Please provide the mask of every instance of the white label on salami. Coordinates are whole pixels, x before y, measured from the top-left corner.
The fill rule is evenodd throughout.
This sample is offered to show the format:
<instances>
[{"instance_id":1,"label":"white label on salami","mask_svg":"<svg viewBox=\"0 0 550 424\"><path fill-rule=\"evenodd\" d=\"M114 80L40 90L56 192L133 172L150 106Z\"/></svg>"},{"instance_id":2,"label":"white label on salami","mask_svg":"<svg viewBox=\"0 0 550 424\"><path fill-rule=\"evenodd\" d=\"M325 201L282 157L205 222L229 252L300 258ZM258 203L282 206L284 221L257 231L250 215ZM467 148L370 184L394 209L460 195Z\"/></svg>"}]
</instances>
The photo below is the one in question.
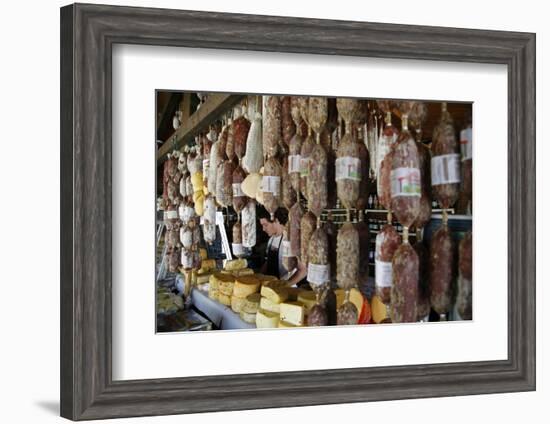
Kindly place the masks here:
<instances>
[{"instance_id":1,"label":"white label on salami","mask_svg":"<svg viewBox=\"0 0 550 424\"><path fill-rule=\"evenodd\" d=\"M375 283L376 287L385 288L392 286L392 262L386 262L375 260Z\"/></svg>"},{"instance_id":2,"label":"white label on salami","mask_svg":"<svg viewBox=\"0 0 550 424\"><path fill-rule=\"evenodd\" d=\"M288 158L288 168L289 166L288 172L291 173L297 173L301 172L301 156L299 155L289 155Z\"/></svg>"},{"instance_id":3,"label":"white label on salami","mask_svg":"<svg viewBox=\"0 0 550 424\"><path fill-rule=\"evenodd\" d=\"M431 160L431 180L432 186L444 184L451 184L460 183L460 154L448 154L446 155L434 156Z\"/></svg>"},{"instance_id":4,"label":"white label on salami","mask_svg":"<svg viewBox=\"0 0 550 424\"><path fill-rule=\"evenodd\" d=\"M277 176L263 176L262 181L262 191L264 192L271 193L276 197L280 196L280 186L281 178Z\"/></svg>"},{"instance_id":5,"label":"white label on salami","mask_svg":"<svg viewBox=\"0 0 550 424\"><path fill-rule=\"evenodd\" d=\"M204 215L202 216L200 216L199 222L200 220L200 225L204 225L205 223L205 219Z\"/></svg>"},{"instance_id":6,"label":"white label on salami","mask_svg":"<svg viewBox=\"0 0 550 424\"><path fill-rule=\"evenodd\" d=\"M209 158L207 159L203 159L203 174L206 175L208 171L209 167L210 160Z\"/></svg>"},{"instance_id":7,"label":"white label on salami","mask_svg":"<svg viewBox=\"0 0 550 424\"><path fill-rule=\"evenodd\" d=\"M420 170L417 168L404 168L397 168L391 171L390 177L391 181L391 197L405 196L414 197L421 197L420 176Z\"/></svg>"},{"instance_id":8,"label":"white label on salami","mask_svg":"<svg viewBox=\"0 0 550 424\"><path fill-rule=\"evenodd\" d=\"M301 156L300 161L300 173L301 177L307 177L309 174L309 158L302 158Z\"/></svg>"},{"instance_id":9,"label":"white label on salami","mask_svg":"<svg viewBox=\"0 0 550 424\"><path fill-rule=\"evenodd\" d=\"M169 219L178 219L178 211L176 210L170 210L166 212L166 218Z\"/></svg>"},{"instance_id":10,"label":"white label on salami","mask_svg":"<svg viewBox=\"0 0 550 424\"><path fill-rule=\"evenodd\" d=\"M233 193L233 197L241 197L246 195L242 192L241 183L233 183L232 186Z\"/></svg>"},{"instance_id":11,"label":"white label on salami","mask_svg":"<svg viewBox=\"0 0 550 424\"><path fill-rule=\"evenodd\" d=\"M308 263L307 281L311 284L316 285L320 285L324 284L330 280L330 276L329 265L323 265Z\"/></svg>"},{"instance_id":12,"label":"white label on salami","mask_svg":"<svg viewBox=\"0 0 550 424\"><path fill-rule=\"evenodd\" d=\"M468 128L460 131L460 140L461 156L463 161L467 160L472 158L472 128Z\"/></svg>"},{"instance_id":13,"label":"white label on salami","mask_svg":"<svg viewBox=\"0 0 550 424\"><path fill-rule=\"evenodd\" d=\"M193 267L193 253L188 251L182 250L181 259L182 266L187 269Z\"/></svg>"},{"instance_id":14,"label":"white label on salami","mask_svg":"<svg viewBox=\"0 0 550 424\"><path fill-rule=\"evenodd\" d=\"M232 243L232 249L235 256L240 256L244 255L244 249L243 244L237 243Z\"/></svg>"},{"instance_id":15,"label":"white label on salami","mask_svg":"<svg viewBox=\"0 0 550 424\"><path fill-rule=\"evenodd\" d=\"M285 257L292 257L296 255L293 255L291 249L291 245L290 241L286 240L287 241L284 240L283 239L281 249L282 247L282 256Z\"/></svg>"},{"instance_id":16,"label":"white label on salami","mask_svg":"<svg viewBox=\"0 0 550 424\"><path fill-rule=\"evenodd\" d=\"M361 181L361 163L359 158L356 158L347 156L336 159L336 163L335 176L336 181L344 179L348 179L356 181Z\"/></svg>"}]
</instances>

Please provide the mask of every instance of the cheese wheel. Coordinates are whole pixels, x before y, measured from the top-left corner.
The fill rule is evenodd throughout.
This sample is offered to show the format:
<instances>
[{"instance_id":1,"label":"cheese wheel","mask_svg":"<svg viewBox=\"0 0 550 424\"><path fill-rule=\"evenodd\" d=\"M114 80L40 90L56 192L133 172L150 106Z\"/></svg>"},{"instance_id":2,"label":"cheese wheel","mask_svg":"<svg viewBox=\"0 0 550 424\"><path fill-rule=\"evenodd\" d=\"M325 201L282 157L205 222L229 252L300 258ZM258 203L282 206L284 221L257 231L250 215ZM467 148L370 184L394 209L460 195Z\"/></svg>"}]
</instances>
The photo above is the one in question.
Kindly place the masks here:
<instances>
[{"instance_id":1,"label":"cheese wheel","mask_svg":"<svg viewBox=\"0 0 550 424\"><path fill-rule=\"evenodd\" d=\"M304 306L297 302L286 302L280 304L280 320L298 326L302 326L304 322L305 314Z\"/></svg>"},{"instance_id":2,"label":"cheese wheel","mask_svg":"<svg viewBox=\"0 0 550 424\"><path fill-rule=\"evenodd\" d=\"M241 319L246 322L252 324L254 324L256 321L257 314L255 313L248 313L244 311L243 310L240 314Z\"/></svg>"},{"instance_id":3,"label":"cheese wheel","mask_svg":"<svg viewBox=\"0 0 550 424\"><path fill-rule=\"evenodd\" d=\"M224 265L224 269L230 271L240 270L245 268L247 267L247 263L246 259L237 259L233 260L227 260Z\"/></svg>"},{"instance_id":4,"label":"cheese wheel","mask_svg":"<svg viewBox=\"0 0 550 424\"><path fill-rule=\"evenodd\" d=\"M303 304L306 309L307 310L311 309L316 303L316 296L314 292L309 290L306 290L301 292L298 296L297 301L302 304Z\"/></svg>"},{"instance_id":5,"label":"cheese wheel","mask_svg":"<svg viewBox=\"0 0 550 424\"><path fill-rule=\"evenodd\" d=\"M267 311L278 314L280 313L280 308L279 303L276 303L265 297L262 297L260 301L259 307L264 310Z\"/></svg>"},{"instance_id":6,"label":"cheese wheel","mask_svg":"<svg viewBox=\"0 0 550 424\"><path fill-rule=\"evenodd\" d=\"M229 274L225 274L219 272L212 274L212 275L209 280L210 286L210 287L215 289L219 289L219 286L220 282L234 282L234 278L233 276Z\"/></svg>"},{"instance_id":7,"label":"cheese wheel","mask_svg":"<svg viewBox=\"0 0 550 424\"><path fill-rule=\"evenodd\" d=\"M261 297L260 293L253 293L255 294L248 295L243 306L243 312L250 313L256 313L258 310L260 306Z\"/></svg>"},{"instance_id":8,"label":"cheese wheel","mask_svg":"<svg viewBox=\"0 0 550 424\"><path fill-rule=\"evenodd\" d=\"M236 296L232 296L231 299L231 308L234 312L239 313L243 311L243 308L246 301L246 298L241 298Z\"/></svg>"},{"instance_id":9,"label":"cheese wheel","mask_svg":"<svg viewBox=\"0 0 550 424\"><path fill-rule=\"evenodd\" d=\"M233 290L233 296L239 297L241 298L245 298L249 295L257 292L260 288L260 282L257 278L252 275L243 275L245 276L240 276L236 278L235 283Z\"/></svg>"},{"instance_id":10,"label":"cheese wheel","mask_svg":"<svg viewBox=\"0 0 550 424\"><path fill-rule=\"evenodd\" d=\"M219 301L219 291L215 289L210 288L208 293L208 297L216 301Z\"/></svg>"},{"instance_id":11,"label":"cheese wheel","mask_svg":"<svg viewBox=\"0 0 550 424\"><path fill-rule=\"evenodd\" d=\"M261 295L275 303L280 303L286 301L288 298L288 289L280 284L278 281L274 281L264 285L261 290Z\"/></svg>"},{"instance_id":12,"label":"cheese wheel","mask_svg":"<svg viewBox=\"0 0 550 424\"><path fill-rule=\"evenodd\" d=\"M229 282L223 282L223 281L219 283L219 292L227 296L232 296L234 286L234 282L233 281ZM230 304L229 302L228 305Z\"/></svg>"},{"instance_id":13,"label":"cheese wheel","mask_svg":"<svg viewBox=\"0 0 550 424\"><path fill-rule=\"evenodd\" d=\"M256 324L257 328L277 328L279 321L279 314L259 309L256 315Z\"/></svg>"},{"instance_id":14,"label":"cheese wheel","mask_svg":"<svg viewBox=\"0 0 550 424\"><path fill-rule=\"evenodd\" d=\"M285 321L280 320L278 324L278 328L294 328L303 327L303 325L296 325L289 323Z\"/></svg>"},{"instance_id":15,"label":"cheese wheel","mask_svg":"<svg viewBox=\"0 0 550 424\"><path fill-rule=\"evenodd\" d=\"M218 298L219 303L220 303L227 306L231 306L231 297L230 295L222 294L224 293L220 291Z\"/></svg>"}]
</instances>

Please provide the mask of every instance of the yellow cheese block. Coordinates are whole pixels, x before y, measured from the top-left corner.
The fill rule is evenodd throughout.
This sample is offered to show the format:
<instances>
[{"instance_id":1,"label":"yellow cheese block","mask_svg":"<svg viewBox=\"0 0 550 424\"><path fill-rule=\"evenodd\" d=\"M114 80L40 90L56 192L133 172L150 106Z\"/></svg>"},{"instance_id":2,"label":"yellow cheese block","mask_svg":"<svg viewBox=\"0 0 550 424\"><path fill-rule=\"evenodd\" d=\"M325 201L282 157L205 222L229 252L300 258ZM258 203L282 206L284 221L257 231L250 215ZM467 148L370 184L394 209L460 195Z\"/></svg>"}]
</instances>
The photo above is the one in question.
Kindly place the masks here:
<instances>
[{"instance_id":1,"label":"yellow cheese block","mask_svg":"<svg viewBox=\"0 0 550 424\"><path fill-rule=\"evenodd\" d=\"M274 303L280 303L286 301L288 298L288 289L277 281L275 281L264 285L261 289L261 295L266 298L270 299Z\"/></svg>"},{"instance_id":2,"label":"yellow cheese block","mask_svg":"<svg viewBox=\"0 0 550 424\"><path fill-rule=\"evenodd\" d=\"M253 293L255 294L248 295L244 304L243 308L243 312L250 313L256 313L258 310L260 305L261 297L260 293Z\"/></svg>"},{"instance_id":3,"label":"yellow cheese block","mask_svg":"<svg viewBox=\"0 0 550 424\"><path fill-rule=\"evenodd\" d=\"M261 175L258 173L252 173L248 175L244 179L241 184L241 189L245 195L251 198L255 197L262 179Z\"/></svg>"},{"instance_id":4,"label":"yellow cheese block","mask_svg":"<svg viewBox=\"0 0 550 424\"><path fill-rule=\"evenodd\" d=\"M247 263L246 259L237 259L233 260L227 260L224 265L224 269L229 271L233 271L242 269L247 267Z\"/></svg>"},{"instance_id":5,"label":"yellow cheese block","mask_svg":"<svg viewBox=\"0 0 550 424\"><path fill-rule=\"evenodd\" d=\"M279 321L279 314L259 309L256 315L256 324L257 328L277 328Z\"/></svg>"},{"instance_id":6,"label":"yellow cheese block","mask_svg":"<svg viewBox=\"0 0 550 424\"><path fill-rule=\"evenodd\" d=\"M199 270L199 274L211 271L216 269L216 261L213 259L208 259L204 258L201 263L201 267Z\"/></svg>"},{"instance_id":7,"label":"yellow cheese block","mask_svg":"<svg viewBox=\"0 0 550 424\"><path fill-rule=\"evenodd\" d=\"M256 313L250 313L243 311L241 311L240 314L241 319L246 322L252 324L254 324L256 321Z\"/></svg>"},{"instance_id":8,"label":"yellow cheese block","mask_svg":"<svg viewBox=\"0 0 550 424\"><path fill-rule=\"evenodd\" d=\"M231 306L231 296L229 295L223 294L221 291L218 296L218 301L222 304L227 306Z\"/></svg>"},{"instance_id":9,"label":"yellow cheese block","mask_svg":"<svg viewBox=\"0 0 550 424\"><path fill-rule=\"evenodd\" d=\"M231 308L234 312L239 313L243 311L243 307L247 299L234 296L232 296L231 299Z\"/></svg>"},{"instance_id":10,"label":"yellow cheese block","mask_svg":"<svg viewBox=\"0 0 550 424\"><path fill-rule=\"evenodd\" d=\"M195 193L200 192L202 196L203 194L204 196L203 189L203 176L202 172L197 172L191 176L191 181L193 186L193 190Z\"/></svg>"},{"instance_id":11,"label":"yellow cheese block","mask_svg":"<svg viewBox=\"0 0 550 424\"><path fill-rule=\"evenodd\" d=\"M286 302L280 304L280 319L288 323L298 326L302 326L304 322L305 314L304 306L297 302Z\"/></svg>"},{"instance_id":12,"label":"yellow cheese block","mask_svg":"<svg viewBox=\"0 0 550 424\"><path fill-rule=\"evenodd\" d=\"M303 290L298 296L297 301L302 304L303 304L307 311L309 311L316 303L316 296L314 292L309 290Z\"/></svg>"},{"instance_id":13,"label":"yellow cheese block","mask_svg":"<svg viewBox=\"0 0 550 424\"><path fill-rule=\"evenodd\" d=\"M233 281L231 282L220 282L219 285L219 291L225 295L230 296L233 294L234 283Z\"/></svg>"},{"instance_id":14,"label":"yellow cheese block","mask_svg":"<svg viewBox=\"0 0 550 424\"><path fill-rule=\"evenodd\" d=\"M252 269L248 268L243 268L243 269L231 271L227 271L230 272L233 276L237 277L247 275L254 275L254 271Z\"/></svg>"},{"instance_id":15,"label":"yellow cheese block","mask_svg":"<svg viewBox=\"0 0 550 424\"><path fill-rule=\"evenodd\" d=\"M258 292L260 287L260 281L252 275L246 275L242 276L236 277L235 284L233 290L233 296L244 298L249 295Z\"/></svg>"},{"instance_id":16,"label":"yellow cheese block","mask_svg":"<svg viewBox=\"0 0 550 424\"><path fill-rule=\"evenodd\" d=\"M198 275L197 274L196 280L196 284L200 285L201 284L208 283L212 274L210 273L206 273L208 274Z\"/></svg>"},{"instance_id":17,"label":"yellow cheese block","mask_svg":"<svg viewBox=\"0 0 550 424\"><path fill-rule=\"evenodd\" d=\"M294 328L303 327L303 325L296 325L289 323L285 321L280 320L278 324L278 328Z\"/></svg>"},{"instance_id":18,"label":"yellow cheese block","mask_svg":"<svg viewBox=\"0 0 550 424\"><path fill-rule=\"evenodd\" d=\"M280 304L276 303L265 297L262 297L260 301L259 307L264 310L278 314L280 313Z\"/></svg>"},{"instance_id":19,"label":"yellow cheese block","mask_svg":"<svg viewBox=\"0 0 550 424\"><path fill-rule=\"evenodd\" d=\"M219 291L215 289L210 288L208 293L208 297L216 301L219 301Z\"/></svg>"},{"instance_id":20,"label":"yellow cheese block","mask_svg":"<svg viewBox=\"0 0 550 424\"><path fill-rule=\"evenodd\" d=\"M389 318L388 310L386 306L381 300L379 296L373 296L371 303L371 310L373 321L378 324L385 320Z\"/></svg>"},{"instance_id":21,"label":"yellow cheese block","mask_svg":"<svg viewBox=\"0 0 550 424\"><path fill-rule=\"evenodd\" d=\"M234 282L234 278L233 276L229 274L225 274L219 272L212 274L212 275L209 280L210 284L210 287L217 289L219 289L219 284L222 282Z\"/></svg>"},{"instance_id":22,"label":"yellow cheese block","mask_svg":"<svg viewBox=\"0 0 550 424\"><path fill-rule=\"evenodd\" d=\"M350 292L350 302L356 306L358 313L362 312L364 299L361 293L356 288L352 288ZM336 289L335 292L337 304L337 309L341 306L344 300L345 296L345 291L342 289Z\"/></svg>"}]
</instances>

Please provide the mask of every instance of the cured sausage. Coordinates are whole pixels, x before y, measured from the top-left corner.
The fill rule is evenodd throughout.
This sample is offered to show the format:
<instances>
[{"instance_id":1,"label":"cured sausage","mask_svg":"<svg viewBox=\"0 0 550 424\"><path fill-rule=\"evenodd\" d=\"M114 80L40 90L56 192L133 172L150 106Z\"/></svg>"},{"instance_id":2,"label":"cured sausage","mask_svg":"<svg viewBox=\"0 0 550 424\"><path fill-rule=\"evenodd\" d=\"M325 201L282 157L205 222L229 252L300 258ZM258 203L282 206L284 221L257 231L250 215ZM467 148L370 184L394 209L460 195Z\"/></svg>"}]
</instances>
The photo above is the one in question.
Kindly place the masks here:
<instances>
[{"instance_id":1,"label":"cured sausage","mask_svg":"<svg viewBox=\"0 0 550 424\"><path fill-rule=\"evenodd\" d=\"M254 199L250 199L245 207L241 212L242 230L242 242L244 247L251 248L256 245L256 204Z\"/></svg>"},{"instance_id":2,"label":"cured sausage","mask_svg":"<svg viewBox=\"0 0 550 424\"><path fill-rule=\"evenodd\" d=\"M233 199L233 188L232 184L233 180L233 173L235 169L234 163L230 160L225 160L222 164L223 174L222 172L223 179L223 183L222 187L223 193L223 197L226 207L232 205Z\"/></svg>"},{"instance_id":3,"label":"cured sausage","mask_svg":"<svg viewBox=\"0 0 550 424\"><path fill-rule=\"evenodd\" d=\"M296 132L296 125L294 122L291 109L291 96L283 96L281 100L281 114L282 136L281 141L287 146L289 147L290 141Z\"/></svg>"},{"instance_id":4,"label":"cured sausage","mask_svg":"<svg viewBox=\"0 0 550 424\"><path fill-rule=\"evenodd\" d=\"M430 302L434 310L440 315L445 314L450 311L452 298L452 288L454 265L454 242L448 226L444 224L432 235L430 247Z\"/></svg>"},{"instance_id":5,"label":"cured sausage","mask_svg":"<svg viewBox=\"0 0 550 424\"><path fill-rule=\"evenodd\" d=\"M419 281L418 285L417 308L417 322L427 317L430 312L430 295L429 288L430 284L429 279L429 253L424 243L419 238L417 234L417 240L413 246L418 258L418 262L419 266L418 271Z\"/></svg>"},{"instance_id":6,"label":"cured sausage","mask_svg":"<svg viewBox=\"0 0 550 424\"><path fill-rule=\"evenodd\" d=\"M235 151L234 146L235 148L234 140L235 142L234 135L234 126L233 119L229 118L227 130L227 134L225 146L226 157L231 161L233 160L235 155Z\"/></svg>"},{"instance_id":7,"label":"cured sausage","mask_svg":"<svg viewBox=\"0 0 550 424\"><path fill-rule=\"evenodd\" d=\"M301 239L300 250L301 262L306 265L308 264L308 250L310 238L315 228L316 224L316 218L314 214L309 211L303 215L300 224L301 229L300 234Z\"/></svg>"},{"instance_id":8,"label":"cured sausage","mask_svg":"<svg viewBox=\"0 0 550 424\"><path fill-rule=\"evenodd\" d=\"M431 168L431 183L434 196L440 204L441 208L446 209L452 207L458 198L461 180L460 173L460 156L458 152L458 145L452 119L446 108L446 103L442 103L442 112L439 124L434 128L431 147L432 151Z\"/></svg>"},{"instance_id":9,"label":"cured sausage","mask_svg":"<svg viewBox=\"0 0 550 424\"><path fill-rule=\"evenodd\" d=\"M233 121L233 132L234 152L238 159L242 159L246 152L246 147L248 135L251 125L250 121L243 115L241 115Z\"/></svg>"},{"instance_id":10,"label":"cured sausage","mask_svg":"<svg viewBox=\"0 0 550 424\"><path fill-rule=\"evenodd\" d=\"M244 256L244 251L242 241L242 227L240 222L236 222L233 226L232 231L232 249L235 256L239 258Z\"/></svg>"},{"instance_id":11,"label":"cured sausage","mask_svg":"<svg viewBox=\"0 0 550 424\"><path fill-rule=\"evenodd\" d=\"M418 257L415 251L409 243L406 242L399 246L395 253L392 261L393 275L393 282L391 292L390 317L393 323L414 322L417 320L417 305L419 272L419 262Z\"/></svg>"},{"instance_id":12,"label":"cured sausage","mask_svg":"<svg viewBox=\"0 0 550 424\"><path fill-rule=\"evenodd\" d=\"M241 166L237 166L232 175L232 204L235 212L240 213L247 203L248 199L242 191L241 184L246 177L246 173Z\"/></svg>"},{"instance_id":13,"label":"cured sausage","mask_svg":"<svg viewBox=\"0 0 550 424\"><path fill-rule=\"evenodd\" d=\"M294 256L301 256L301 221L304 213L302 208L299 202L296 202L291 208L289 212L289 235L291 254Z\"/></svg>"},{"instance_id":14,"label":"cured sausage","mask_svg":"<svg viewBox=\"0 0 550 424\"><path fill-rule=\"evenodd\" d=\"M263 203L265 208L272 216L280 205L281 203L281 181L282 169L280 164L275 158L271 157L266 161L264 168L264 173L262 179L262 183Z\"/></svg>"},{"instance_id":15,"label":"cured sausage","mask_svg":"<svg viewBox=\"0 0 550 424\"><path fill-rule=\"evenodd\" d=\"M407 119L405 114L402 118L403 130L399 137L392 154L391 185L391 208L400 223L405 227L410 227L414 222L419 214L420 208L421 187L420 186L420 164L418 154L418 149L415 142L407 128Z\"/></svg>"},{"instance_id":16,"label":"cured sausage","mask_svg":"<svg viewBox=\"0 0 550 424\"><path fill-rule=\"evenodd\" d=\"M248 134L246 142L246 152L244 157L242 160L242 167L249 173L258 173L263 164L263 151L262 128L262 119L261 110L256 110L254 113L252 122ZM257 104L256 107L259 109Z\"/></svg>"},{"instance_id":17,"label":"cured sausage","mask_svg":"<svg viewBox=\"0 0 550 424\"><path fill-rule=\"evenodd\" d=\"M358 312L356 307L353 303L346 299L343 304L338 308L337 315L337 325L353 325L357 324L358 320Z\"/></svg>"},{"instance_id":18,"label":"cured sausage","mask_svg":"<svg viewBox=\"0 0 550 424\"><path fill-rule=\"evenodd\" d=\"M394 254L400 243L400 239L399 235L395 229L391 224L386 224L376 236L375 251L375 281L376 293L387 306L390 302L391 290L393 280L392 262Z\"/></svg>"},{"instance_id":19,"label":"cured sausage","mask_svg":"<svg viewBox=\"0 0 550 424\"><path fill-rule=\"evenodd\" d=\"M330 275L328 255L329 254L328 245L328 239L325 231L319 224L309 238L308 253L308 263L307 280L312 288L318 295L324 291L328 286L330 282Z\"/></svg>"},{"instance_id":20,"label":"cured sausage","mask_svg":"<svg viewBox=\"0 0 550 424\"><path fill-rule=\"evenodd\" d=\"M301 129L298 125L298 130L292 137L289 142L289 154L288 158L289 166L289 175L291 186L297 193L300 189L300 156L303 139ZM299 107L293 104L298 102L293 99L292 113L293 119L296 114L295 110L298 110L298 117L299 115ZM301 117L298 122L302 122Z\"/></svg>"},{"instance_id":21,"label":"cured sausage","mask_svg":"<svg viewBox=\"0 0 550 424\"><path fill-rule=\"evenodd\" d=\"M399 135L398 130L392 125L391 112L387 110L385 120L386 124L378 141L376 152L377 156L375 173L377 180L377 191L379 200L385 209L391 209L391 182L392 152Z\"/></svg>"},{"instance_id":22,"label":"cured sausage","mask_svg":"<svg viewBox=\"0 0 550 424\"><path fill-rule=\"evenodd\" d=\"M308 206L311 212L318 217L319 217L327 205L328 192L327 169L327 155L324 147L320 144L316 144L311 153L309 165L309 173L307 181L307 192Z\"/></svg>"},{"instance_id":23,"label":"cured sausage","mask_svg":"<svg viewBox=\"0 0 550 424\"><path fill-rule=\"evenodd\" d=\"M337 238L338 230L336 225L333 221L332 211L328 211L327 215L327 219L324 225L325 230L327 234L329 246L329 252L336 252L337 246ZM331 281L336 281L337 265L337 255L333 254L329 254L329 258L331 278ZM368 266L368 260L367 263ZM334 319L335 322L335 316Z\"/></svg>"},{"instance_id":24,"label":"cured sausage","mask_svg":"<svg viewBox=\"0 0 550 424\"><path fill-rule=\"evenodd\" d=\"M307 326L324 326L328 325L328 316L326 311L323 306L319 304L315 304L309 311L307 318Z\"/></svg>"},{"instance_id":25,"label":"cured sausage","mask_svg":"<svg viewBox=\"0 0 550 424\"><path fill-rule=\"evenodd\" d=\"M209 172L208 179L207 188L210 193L216 193L217 173L219 164L223 161L223 152L220 151L221 145L221 140L217 140L212 146L210 154Z\"/></svg>"},{"instance_id":26,"label":"cured sausage","mask_svg":"<svg viewBox=\"0 0 550 424\"><path fill-rule=\"evenodd\" d=\"M289 162L288 160L288 156L285 156L283 160L282 171L282 186L281 190L282 194L282 203L287 210L289 210L295 204L297 199L296 192L291 186L290 177L288 170L288 166Z\"/></svg>"},{"instance_id":27,"label":"cured sausage","mask_svg":"<svg viewBox=\"0 0 550 424\"><path fill-rule=\"evenodd\" d=\"M315 142L311 133L311 129L308 129L308 134L305 140L302 144L300 154L300 191L304 198L308 199L307 192L307 183L308 177L310 170L310 156L312 151L315 146Z\"/></svg>"},{"instance_id":28,"label":"cured sausage","mask_svg":"<svg viewBox=\"0 0 550 424\"><path fill-rule=\"evenodd\" d=\"M358 287L361 292L366 292L367 288L369 272L369 255L370 235L368 226L364 219L364 212L360 208L358 215L358 221L355 225L359 240L359 260L358 283ZM369 293L369 300L373 293Z\"/></svg>"},{"instance_id":29,"label":"cured sausage","mask_svg":"<svg viewBox=\"0 0 550 424\"><path fill-rule=\"evenodd\" d=\"M264 109L262 114L263 118L263 153L269 158L274 158L277 153L278 145L281 138L281 102L279 96L263 96L264 104Z\"/></svg>"},{"instance_id":30,"label":"cured sausage","mask_svg":"<svg viewBox=\"0 0 550 424\"><path fill-rule=\"evenodd\" d=\"M358 285L359 257L359 236L354 225L347 221L340 229L337 236L337 283L339 287L345 290L350 290Z\"/></svg>"},{"instance_id":31,"label":"cured sausage","mask_svg":"<svg viewBox=\"0 0 550 424\"><path fill-rule=\"evenodd\" d=\"M467 232L459 244L459 268L458 289L456 305L461 318L465 320L472 320L472 232Z\"/></svg>"},{"instance_id":32,"label":"cured sausage","mask_svg":"<svg viewBox=\"0 0 550 424\"><path fill-rule=\"evenodd\" d=\"M215 241L216 237L216 206L214 196L210 194L205 198L204 209L204 220L203 233L206 244L211 244Z\"/></svg>"},{"instance_id":33,"label":"cured sausage","mask_svg":"<svg viewBox=\"0 0 550 424\"><path fill-rule=\"evenodd\" d=\"M416 142L416 144L418 151L420 171L421 191L419 213L413 225L417 228L423 228L430 221L432 209L431 192L431 174L430 170L431 156L430 149L420 142Z\"/></svg>"}]
</instances>

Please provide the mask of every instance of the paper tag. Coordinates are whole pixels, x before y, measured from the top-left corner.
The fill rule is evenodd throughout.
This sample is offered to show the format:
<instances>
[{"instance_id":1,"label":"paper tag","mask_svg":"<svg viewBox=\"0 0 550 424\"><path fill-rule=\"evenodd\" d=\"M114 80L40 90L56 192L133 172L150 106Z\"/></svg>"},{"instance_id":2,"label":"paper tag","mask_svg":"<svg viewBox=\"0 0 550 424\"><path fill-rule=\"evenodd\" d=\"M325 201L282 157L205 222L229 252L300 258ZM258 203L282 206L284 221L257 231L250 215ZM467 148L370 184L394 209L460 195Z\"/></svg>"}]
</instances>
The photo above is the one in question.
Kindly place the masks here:
<instances>
[{"instance_id":1,"label":"paper tag","mask_svg":"<svg viewBox=\"0 0 550 424\"><path fill-rule=\"evenodd\" d=\"M321 285L327 283L330 279L329 265L322 265L309 263L308 265L307 280L310 284Z\"/></svg>"},{"instance_id":2,"label":"paper tag","mask_svg":"<svg viewBox=\"0 0 550 424\"><path fill-rule=\"evenodd\" d=\"M205 221L205 219L204 215L202 216L200 216L200 225L204 225Z\"/></svg>"},{"instance_id":3,"label":"paper tag","mask_svg":"<svg viewBox=\"0 0 550 424\"><path fill-rule=\"evenodd\" d=\"M392 262L386 262L375 260L375 283L376 287L385 288L392 287Z\"/></svg>"},{"instance_id":4,"label":"paper tag","mask_svg":"<svg viewBox=\"0 0 550 424\"><path fill-rule=\"evenodd\" d=\"M241 197L246 195L242 192L241 183L233 183L232 186L233 193L233 197Z\"/></svg>"},{"instance_id":5,"label":"paper tag","mask_svg":"<svg viewBox=\"0 0 550 424\"><path fill-rule=\"evenodd\" d=\"M169 210L167 211L166 212L166 218L169 219L178 219L178 211L176 210Z\"/></svg>"},{"instance_id":6,"label":"paper tag","mask_svg":"<svg viewBox=\"0 0 550 424\"><path fill-rule=\"evenodd\" d=\"M446 155L434 156L431 160L431 182L432 186L444 184L451 184L460 183L460 154L448 154Z\"/></svg>"},{"instance_id":7,"label":"paper tag","mask_svg":"<svg viewBox=\"0 0 550 424\"><path fill-rule=\"evenodd\" d=\"M301 172L301 156L299 155L289 155L288 158L288 172L291 173Z\"/></svg>"},{"instance_id":8,"label":"paper tag","mask_svg":"<svg viewBox=\"0 0 550 424\"><path fill-rule=\"evenodd\" d=\"M193 266L193 253L191 252L186 251L182 248L181 261L183 268L192 268Z\"/></svg>"},{"instance_id":9,"label":"paper tag","mask_svg":"<svg viewBox=\"0 0 550 424\"><path fill-rule=\"evenodd\" d=\"M301 177L307 177L309 174L309 158L304 158L300 157L300 173Z\"/></svg>"},{"instance_id":10,"label":"paper tag","mask_svg":"<svg viewBox=\"0 0 550 424\"><path fill-rule=\"evenodd\" d=\"M336 181L344 179L348 179L356 181L361 181L361 164L360 159L346 156L336 159L336 164L335 177Z\"/></svg>"},{"instance_id":11,"label":"paper tag","mask_svg":"<svg viewBox=\"0 0 550 424\"><path fill-rule=\"evenodd\" d=\"M460 131L460 140L461 156L463 161L467 160L472 158L472 128L468 128Z\"/></svg>"},{"instance_id":12,"label":"paper tag","mask_svg":"<svg viewBox=\"0 0 550 424\"><path fill-rule=\"evenodd\" d=\"M290 241L286 240L283 240L282 243L281 247L282 249L282 256L285 257L291 257L296 256L291 253L291 245Z\"/></svg>"},{"instance_id":13,"label":"paper tag","mask_svg":"<svg viewBox=\"0 0 550 424\"><path fill-rule=\"evenodd\" d=\"M264 192L271 193L276 197L280 196L280 184L281 178L276 176L263 176L262 181L262 191Z\"/></svg>"},{"instance_id":14,"label":"paper tag","mask_svg":"<svg viewBox=\"0 0 550 424\"><path fill-rule=\"evenodd\" d=\"M421 197L420 176L420 170L417 168L404 168L397 168L391 171L390 177L391 181L391 197L405 196L416 197Z\"/></svg>"},{"instance_id":15,"label":"paper tag","mask_svg":"<svg viewBox=\"0 0 550 424\"><path fill-rule=\"evenodd\" d=\"M235 256L241 256L245 254L243 244L239 243L232 243L232 249Z\"/></svg>"}]
</instances>

